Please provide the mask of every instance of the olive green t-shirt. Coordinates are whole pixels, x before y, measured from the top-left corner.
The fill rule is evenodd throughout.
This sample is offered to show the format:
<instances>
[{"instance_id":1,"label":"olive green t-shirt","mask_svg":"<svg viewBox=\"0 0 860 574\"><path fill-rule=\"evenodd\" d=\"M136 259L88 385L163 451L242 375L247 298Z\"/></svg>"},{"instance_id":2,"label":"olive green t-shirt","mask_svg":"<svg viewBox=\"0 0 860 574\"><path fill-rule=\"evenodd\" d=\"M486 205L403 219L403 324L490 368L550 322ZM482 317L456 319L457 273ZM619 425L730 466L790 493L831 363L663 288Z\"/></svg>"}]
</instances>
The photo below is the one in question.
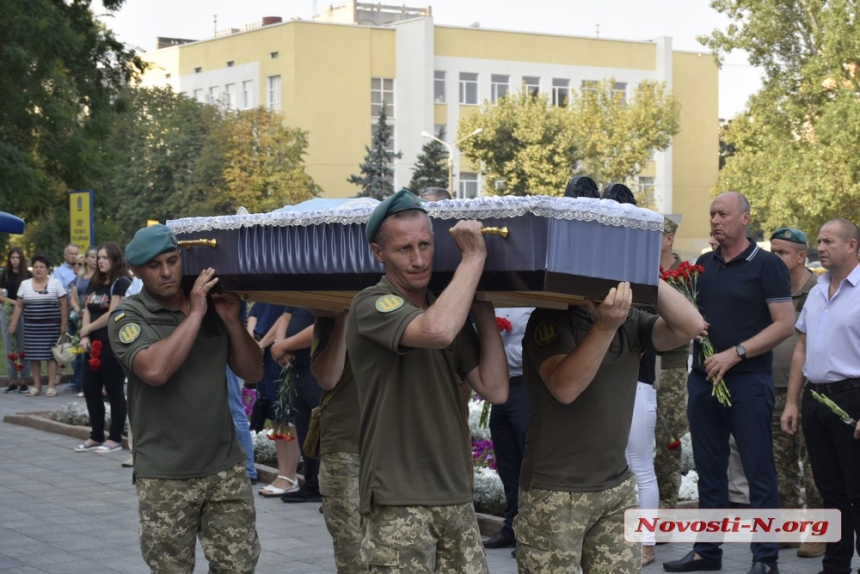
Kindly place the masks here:
<instances>
[{"instance_id":1,"label":"olive green t-shirt","mask_svg":"<svg viewBox=\"0 0 860 574\"><path fill-rule=\"evenodd\" d=\"M792 357L799 338L799 332L795 329L790 337L782 342L773 349L773 361L772 365L775 385L776 388L787 388ZM818 276L812 273L804 285L796 292L792 294L792 301L795 311L795 323L799 316L808 295L811 290L817 283Z\"/></svg>"},{"instance_id":2,"label":"olive green t-shirt","mask_svg":"<svg viewBox=\"0 0 860 574\"><path fill-rule=\"evenodd\" d=\"M520 480L521 487L561 491L601 491L616 486L630 475L625 456L635 399L640 355L643 351L653 352L652 331L658 316L632 308L627 320L616 333L594 379L582 393L568 406L554 398L540 377L539 368L544 361L556 355L567 355L585 337L594 322L587 307L581 306L562 311L539 309L530 318L523 341L523 370L529 404L529 421L526 436L526 445Z\"/></svg>"},{"instance_id":3,"label":"olive green t-shirt","mask_svg":"<svg viewBox=\"0 0 860 574\"><path fill-rule=\"evenodd\" d=\"M461 504L472 501L471 455L467 430L461 418L456 376L463 378L479 365L479 342L471 325L465 325L450 346L445 349L408 348L400 345L400 340L409 323L425 310L411 304L385 277L378 285L361 291L352 302L347 324L347 345L353 368L361 410L360 441L360 512L368 513L373 506L427 506ZM427 301L432 305L433 297L428 292Z\"/></svg>"},{"instance_id":4,"label":"olive green t-shirt","mask_svg":"<svg viewBox=\"0 0 860 574\"><path fill-rule=\"evenodd\" d=\"M667 351L661 355L661 369L688 368L689 364L689 356L691 352L691 341L677 348ZM674 262L669 269L674 270L678 268L682 261L677 254L673 254L674 258Z\"/></svg>"},{"instance_id":5,"label":"olive green t-shirt","mask_svg":"<svg viewBox=\"0 0 860 574\"><path fill-rule=\"evenodd\" d=\"M322 409L320 419L320 455L342 452L351 453L359 453L359 431L360 415L358 397L348 352L344 364L344 370L335 388L329 391L323 391L320 405ZM311 359L312 363L329 344L336 323L333 319L320 317L315 319ZM327 398L333 395L332 399L326 404Z\"/></svg>"},{"instance_id":6,"label":"olive green t-shirt","mask_svg":"<svg viewBox=\"0 0 860 574\"><path fill-rule=\"evenodd\" d=\"M186 316L183 312L168 310L142 290L138 295L125 299L109 318L108 329L111 347L128 377L128 410L130 423L134 433L134 477L169 479L184 479L208 476L245 462L246 457L238 443L229 407L226 369L230 340L223 324L210 303L193 346L186 360L164 385L156 387L143 382L133 371L132 364L137 353L170 336Z\"/></svg>"}]
</instances>

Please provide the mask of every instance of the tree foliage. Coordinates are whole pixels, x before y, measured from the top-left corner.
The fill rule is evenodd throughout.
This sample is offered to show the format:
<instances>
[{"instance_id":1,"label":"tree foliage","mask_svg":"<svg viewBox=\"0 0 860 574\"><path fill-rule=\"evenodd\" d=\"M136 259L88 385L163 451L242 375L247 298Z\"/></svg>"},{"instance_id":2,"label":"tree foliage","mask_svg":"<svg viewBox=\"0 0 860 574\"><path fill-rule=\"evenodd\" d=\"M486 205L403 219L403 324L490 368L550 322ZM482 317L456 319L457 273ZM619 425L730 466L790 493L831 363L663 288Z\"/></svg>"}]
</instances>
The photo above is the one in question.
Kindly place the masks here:
<instances>
[{"instance_id":1,"label":"tree foliage","mask_svg":"<svg viewBox=\"0 0 860 574\"><path fill-rule=\"evenodd\" d=\"M436 187L448 189L448 153L445 147L438 141L432 139L423 146L420 154L418 155L412 177L407 188L417 194L426 187ZM446 133L444 125L436 136L441 140L445 140Z\"/></svg>"},{"instance_id":2,"label":"tree foliage","mask_svg":"<svg viewBox=\"0 0 860 574\"><path fill-rule=\"evenodd\" d=\"M460 120L459 133L461 138L478 128L484 129L481 133L464 141L461 149L473 161L481 164L486 194L498 193L496 181L503 181L501 193L508 195L561 195L569 178L576 173L588 174L601 185L615 181L628 183L633 187L635 177L649 160L653 151L666 149L671 143L671 138L679 129L680 105L661 83L644 81L634 90L631 101L614 89L614 79L606 79L579 92L574 91L567 107L552 106L545 95L532 96L521 90L501 99L496 105L486 101L479 111Z\"/></svg>"},{"instance_id":3,"label":"tree foliage","mask_svg":"<svg viewBox=\"0 0 860 574\"><path fill-rule=\"evenodd\" d=\"M362 188L358 195L364 197L372 197L380 200L393 194L393 160L402 157L402 153L388 150L393 147L391 127L387 123L386 105L383 104L374 129L371 147L365 146L366 154L363 161L360 165L360 175L351 175L346 181Z\"/></svg>"},{"instance_id":4,"label":"tree foliage","mask_svg":"<svg viewBox=\"0 0 860 574\"><path fill-rule=\"evenodd\" d=\"M110 131L118 104L116 96L120 88L144 69L144 63L94 17L88 0L0 0L0 103L0 199L5 209L19 214L31 222L44 219L42 229L67 228L68 217L66 191L89 188L106 167L101 143ZM42 235L32 235L39 240L31 248L57 257L56 245L65 241L45 242ZM123 0L105 0L102 5L109 11L118 10Z\"/></svg>"},{"instance_id":5,"label":"tree foliage","mask_svg":"<svg viewBox=\"0 0 860 574\"><path fill-rule=\"evenodd\" d=\"M700 40L713 50L718 58L734 50L747 50L751 63L764 69L763 88L751 97L744 112L733 120L725 132L725 143L734 150L720 174L716 192L738 190L750 198L754 217L766 232L782 225L800 227L813 235L826 220L836 217L860 220L860 80L858 74L860 47L856 3L846 0L717 0L711 6L731 18L731 23L725 31L718 30Z\"/></svg>"}]
</instances>

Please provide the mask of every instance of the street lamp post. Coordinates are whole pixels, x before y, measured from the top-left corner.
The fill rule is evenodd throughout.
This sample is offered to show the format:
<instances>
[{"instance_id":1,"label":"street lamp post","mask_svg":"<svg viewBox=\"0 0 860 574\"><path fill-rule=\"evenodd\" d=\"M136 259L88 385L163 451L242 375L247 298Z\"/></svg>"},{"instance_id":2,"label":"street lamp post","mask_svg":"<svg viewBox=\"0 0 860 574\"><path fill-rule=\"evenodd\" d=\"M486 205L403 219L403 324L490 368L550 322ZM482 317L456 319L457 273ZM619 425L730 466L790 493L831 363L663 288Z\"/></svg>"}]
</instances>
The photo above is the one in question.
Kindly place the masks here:
<instances>
[{"instance_id":1,"label":"street lamp post","mask_svg":"<svg viewBox=\"0 0 860 574\"><path fill-rule=\"evenodd\" d=\"M453 149L465 140L482 132L482 128L477 128L472 132L455 142L454 147L453 147L446 142L423 130L420 134L423 137L432 139L445 146L448 153L448 159L447 163L448 171L448 191L452 196L456 197L453 191Z\"/></svg>"}]
</instances>

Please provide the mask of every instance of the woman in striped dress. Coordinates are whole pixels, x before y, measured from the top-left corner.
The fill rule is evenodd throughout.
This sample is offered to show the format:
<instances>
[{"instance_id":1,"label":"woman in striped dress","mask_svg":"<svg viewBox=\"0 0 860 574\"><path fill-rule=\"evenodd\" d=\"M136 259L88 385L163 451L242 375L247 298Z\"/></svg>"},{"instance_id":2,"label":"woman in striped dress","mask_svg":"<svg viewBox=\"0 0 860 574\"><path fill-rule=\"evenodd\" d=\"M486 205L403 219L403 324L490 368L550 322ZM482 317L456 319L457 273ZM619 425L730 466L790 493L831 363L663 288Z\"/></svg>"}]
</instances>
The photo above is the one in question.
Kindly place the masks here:
<instances>
[{"instance_id":1,"label":"woman in striped dress","mask_svg":"<svg viewBox=\"0 0 860 574\"><path fill-rule=\"evenodd\" d=\"M24 347L26 358L30 361L33 386L26 396L36 396L41 394L41 361L47 361L48 389L45 396L51 397L56 396L55 386L58 364L53 358L51 348L57 341L61 333L67 332L68 305L66 293L61 282L48 275L49 263L45 257L38 255L31 259L32 277L20 283L18 297L9 330L10 334L14 335L18 324L18 319L23 313L24 335Z\"/></svg>"}]
</instances>

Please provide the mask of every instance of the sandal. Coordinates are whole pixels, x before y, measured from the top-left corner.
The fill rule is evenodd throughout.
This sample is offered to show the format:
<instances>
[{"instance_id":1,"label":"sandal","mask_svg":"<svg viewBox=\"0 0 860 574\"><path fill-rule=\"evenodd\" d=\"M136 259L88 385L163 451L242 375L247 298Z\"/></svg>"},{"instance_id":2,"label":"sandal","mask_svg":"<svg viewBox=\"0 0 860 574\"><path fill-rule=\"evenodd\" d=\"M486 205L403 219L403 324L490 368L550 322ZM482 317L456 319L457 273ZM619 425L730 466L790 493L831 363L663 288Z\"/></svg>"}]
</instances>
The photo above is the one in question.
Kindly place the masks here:
<instances>
[{"instance_id":1,"label":"sandal","mask_svg":"<svg viewBox=\"0 0 860 574\"><path fill-rule=\"evenodd\" d=\"M656 561L656 554L652 546L642 546L641 563L641 567L643 568ZM646 549L650 549L650 551L646 551Z\"/></svg>"},{"instance_id":2,"label":"sandal","mask_svg":"<svg viewBox=\"0 0 860 574\"><path fill-rule=\"evenodd\" d=\"M291 484L293 486L288 489L284 489L276 487L271 484L265 486L259 490L258 495L265 497L279 497L288 492L297 492L299 488L297 479L288 477L279 474L276 479L281 479Z\"/></svg>"},{"instance_id":3,"label":"sandal","mask_svg":"<svg viewBox=\"0 0 860 574\"><path fill-rule=\"evenodd\" d=\"M88 439L86 442L81 444L74 448L74 452L85 452L95 450L103 444L93 441L92 442Z\"/></svg>"},{"instance_id":4,"label":"sandal","mask_svg":"<svg viewBox=\"0 0 860 574\"><path fill-rule=\"evenodd\" d=\"M37 396L41 394L41 388L32 388L27 392L26 396L29 397L33 397Z\"/></svg>"},{"instance_id":5,"label":"sandal","mask_svg":"<svg viewBox=\"0 0 860 574\"><path fill-rule=\"evenodd\" d=\"M122 444L119 443L109 444L106 442L95 448L95 452L100 453L109 453L116 452L122 450Z\"/></svg>"},{"instance_id":6,"label":"sandal","mask_svg":"<svg viewBox=\"0 0 860 574\"><path fill-rule=\"evenodd\" d=\"M48 397L55 397L57 393L56 389L52 387L47 389L45 396Z\"/></svg>"}]
</instances>

